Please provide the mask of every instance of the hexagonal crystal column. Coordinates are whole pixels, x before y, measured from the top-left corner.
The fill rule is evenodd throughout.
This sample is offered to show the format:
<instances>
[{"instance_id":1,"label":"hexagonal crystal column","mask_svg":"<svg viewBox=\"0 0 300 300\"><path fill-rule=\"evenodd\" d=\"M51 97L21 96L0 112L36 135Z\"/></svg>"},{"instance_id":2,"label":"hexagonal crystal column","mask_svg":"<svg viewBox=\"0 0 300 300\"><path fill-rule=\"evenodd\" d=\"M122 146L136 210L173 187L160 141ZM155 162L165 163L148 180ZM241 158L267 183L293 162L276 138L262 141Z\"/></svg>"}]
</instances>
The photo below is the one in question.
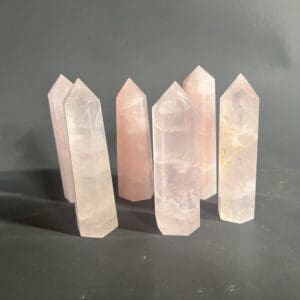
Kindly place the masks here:
<instances>
[{"instance_id":1,"label":"hexagonal crystal column","mask_svg":"<svg viewBox=\"0 0 300 300\"><path fill-rule=\"evenodd\" d=\"M196 141L194 112L189 100L183 89L175 82L174 82L156 103L152 108L153 118L153 144L154 166L155 211L157 223L161 232L166 235L189 235L200 226L199 176L199 158L196 145Z\"/></svg>"},{"instance_id":2,"label":"hexagonal crystal column","mask_svg":"<svg viewBox=\"0 0 300 300\"><path fill-rule=\"evenodd\" d=\"M183 87L193 104L196 114L195 116L197 129L197 137L199 145L198 149L199 153L200 172L199 179L200 198L204 200L216 194L217 184L217 174L216 151L216 123L215 100L215 79L205 70L198 65L186 78L183 83Z\"/></svg>"},{"instance_id":3,"label":"hexagonal crystal column","mask_svg":"<svg viewBox=\"0 0 300 300\"><path fill-rule=\"evenodd\" d=\"M65 102L65 110L72 163L76 196L76 201L75 205L76 209L77 220L81 236L92 237L103 237L118 226L113 188L107 147L101 107L99 99L95 96L81 80L77 79Z\"/></svg>"},{"instance_id":4,"label":"hexagonal crystal column","mask_svg":"<svg viewBox=\"0 0 300 300\"><path fill-rule=\"evenodd\" d=\"M73 85L67 78L62 75L60 75L50 90L48 94L49 103L52 123L54 134L60 170L63 186L64 194L65 198L71 202L75 202L75 193L71 161L69 145L68 137L66 120L64 110L64 101L66 97L70 91Z\"/></svg>"},{"instance_id":5,"label":"hexagonal crystal column","mask_svg":"<svg viewBox=\"0 0 300 300\"><path fill-rule=\"evenodd\" d=\"M118 188L120 197L133 201L143 200L151 198L153 194L153 167L148 114L147 103L147 99L145 95L137 85L130 79L128 79L116 97L116 110L117 132L117 155L118 177Z\"/></svg>"},{"instance_id":6,"label":"hexagonal crystal column","mask_svg":"<svg viewBox=\"0 0 300 300\"><path fill-rule=\"evenodd\" d=\"M243 223L254 218L256 181L257 152L258 136L259 104L259 98L244 76L240 74L225 92L221 98L220 107L220 127L219 164L219 200L218 207L221 220L237 223Z\"/></svg>"}]
</instances>

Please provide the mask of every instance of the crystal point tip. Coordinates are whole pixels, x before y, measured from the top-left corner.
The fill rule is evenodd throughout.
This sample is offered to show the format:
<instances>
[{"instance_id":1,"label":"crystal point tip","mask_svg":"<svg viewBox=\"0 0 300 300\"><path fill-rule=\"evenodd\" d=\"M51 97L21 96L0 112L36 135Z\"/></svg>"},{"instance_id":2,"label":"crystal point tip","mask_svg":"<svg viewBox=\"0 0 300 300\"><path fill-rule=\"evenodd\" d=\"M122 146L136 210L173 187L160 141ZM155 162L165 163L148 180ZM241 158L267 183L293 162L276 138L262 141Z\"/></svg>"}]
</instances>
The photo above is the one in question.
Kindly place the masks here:
<instances>
[{"instance_id":1,"label":"crystal point tip","mask_svg":"<svg viewBox=\"0 0 300 300\"><path fill-rule=\"evenodd\" d=\"M214 80L214 77L205 69L202 66L198 65L186 78L184 81L184 82L191 81L195 81L210 80Z\"/></svg>"},{"instance_id":2,"label":"crystal point tip","mask_svg":"<svg viewBox=\"0 0 300 300\"><path fill-rule=\"evenodd\" d=\"M129 98L144 97L142 98L146 97L144 93L134 81L130 78L128 78L123 85L119 92L117 96L117 98L124 98L131 97Z\"/></svg>"},{"instance_id":3,"label":"crystal point tip","mask_svg":"<svg viewBox=\"0 0 300 300\"><path fill-rule=\"evenodd\" d=\"M92 102L100 100L98 98L83 81L79 78L77 78L70 93L71 95L72 93L72 97L68 97L66 100L66 102L70 101L70 99L74 98L81 102ZM74 96L77 95L77 94L82 96L79 98Z\"/></svg>"},{"instance_id":4,"label":"crystal point tip","mask_svg":"<svg viewBox=\"0 0 300 300\"><path fill-rule=\"evenodd\" d=\"M187 98L187 96L184 90L179 84L177 81L174 81L165 92L164 95L171 95L176 97L176 95L180 97Z\"/></svg>"},{"instance_id":5,"label":"crystal point tip","mask_svg":"<svg viewBox=\"0 0 300 300\"><path fill-rule=\"evenodd\" d=\"M78 85L81 86L79 85L86 87L84 88L88 88L86 84L79 78L77 78L74 83L74 85Z\"/></svg>"},{"instance_id":6,"label":"crystal point tip","mask_svg":"<svg viewBox=\"0 0 300 300\"><path fill-rule=\"evenodd\" d=\"M238 74L238 75L233 81L228 88L221 97L222 98L226 97L227 95L232 93L233 92L243 92L249 95L254 98L259 98L257 94L245 76L241 73Z\"/></svg>"},{"instance_id":7,"label":"crystal point tip","mask_svg":"<svg viewBox=\"0 0 300 300\"><path fill-rule=\"evenodd\" d=\"M60 74L57 78L54 83L50 89L48 93L48 97L51 97L53 92L59 87L66 86L67 88L71 88L72 84L73 85L71 81L66 77L62 74Z\"/></svg>"},{"instance_id":8,"label":"crystal point tip","mask_svg":"<svg viewBox=\"0 0 300 300\"><path fill-rule=\"evenodd\" d=\"M60 73L57 79L58 80L64 80L70 82L70 81L65 75L61 73L61 75Z\"/></svg>"}]
</instances>

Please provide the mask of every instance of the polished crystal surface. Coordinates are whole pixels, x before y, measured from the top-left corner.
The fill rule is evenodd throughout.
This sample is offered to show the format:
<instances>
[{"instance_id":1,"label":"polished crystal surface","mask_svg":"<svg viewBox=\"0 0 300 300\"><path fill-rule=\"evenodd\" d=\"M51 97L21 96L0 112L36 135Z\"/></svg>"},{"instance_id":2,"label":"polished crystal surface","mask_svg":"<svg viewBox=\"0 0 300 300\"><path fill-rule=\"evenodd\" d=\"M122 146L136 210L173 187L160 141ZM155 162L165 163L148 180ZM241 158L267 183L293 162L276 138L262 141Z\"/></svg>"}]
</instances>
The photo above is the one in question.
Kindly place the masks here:
<instances>
[{"instance_id":1,"label":"polished crystal surface","mask_svg":"<svg viewBox=\"0 0 300 300\"><path fill-rule=\"evenodd\" d=\"M220 134L219 157L219 198L218 207L221 220L237 223L242 223L254 219L255 203L256 177L257 155L258 131L259 109L259 98L244 76L240 74L225 92L221 98L220 107Z\"/></svg>"},{"instance_id":2,"label":"polished crystal surface","mask_svg":"<svg viewBox=\"0 0 300 300\"><path fill-rule=\"evenodd\" d=\"M216 143L216 122L215 99L215 79L205 70L201 66L197 66L186 78L183 83L183 87L193 105L195 112L195 118L197 130L198 152L200 168L199 177L199 183L200 199L204 200L216 194L217 184Z\"/></svg>"},{"instance_id":3,"label":"polished crystal surface","mask_svg":"<svg viewBox=\"0 0 300 300\"><path fill-rule=\"evenodd\" d=\"M189 235L200 226L199 176L199 156L197 152L194 112L190 102L184 91L175 81L156 103L152 108L153 122L153 144L154 166L155 211L157 223L161 232L166 235Z\"/></svg>"},{"instance_id":4,"label":"polished crystal surface","mask_svg":"<svg viewBox=\"0 0 300 300\"><path fill-rule=\"evenodd\" d=\"M148 114L147 103L147 99L145 95L137 85L129 78L122 87L116 98L117 143L117 155L118 177L118 188L120 197L133 201L145 200L151 198L153 194L153 167Z\"/></svg>"},{"instance_id":5,"label":"polished crystal surface","mask_svg":"<svg viewBox=\"0 0 300 300\"><path fill-rule=\"evenodd\" d=\"M67 129L66 120L64 110L64 101L66 97L70 91L73 85L64 75L60 75L50 90L48 94L49 105L56 146L60 170L63 186L64 194L65 198L71 202L75 202L75 193L73 177L71 161L69 145Z\"/></svg>"},{"instance_id":6,"label":"polished crystal surface","mask_svg":"<svg viewBox=\"0 0 300 300\"><path fill-rule=\"evenodd\" d=\"M78 225L81 236L90 237L103 237L118 226L114 194L113 190L110 166L100 101L88 88L80 79L77 79L71 91L65 101L65 110L72 163L76 196L76 200L75 205Z\"/></svg>"}]
</instances>

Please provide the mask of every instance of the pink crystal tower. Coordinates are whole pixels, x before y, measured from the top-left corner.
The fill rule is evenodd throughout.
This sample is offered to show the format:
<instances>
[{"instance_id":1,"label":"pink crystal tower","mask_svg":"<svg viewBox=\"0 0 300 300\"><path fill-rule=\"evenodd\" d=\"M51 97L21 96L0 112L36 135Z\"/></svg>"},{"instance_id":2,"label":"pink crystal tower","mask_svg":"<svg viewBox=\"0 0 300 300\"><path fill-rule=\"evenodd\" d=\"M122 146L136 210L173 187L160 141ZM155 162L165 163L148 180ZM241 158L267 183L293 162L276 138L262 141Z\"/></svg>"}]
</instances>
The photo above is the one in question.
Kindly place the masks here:
<instances>
[{"instance_id":1,"label":"pink crystal tower","mask_svg":"<svg viewBox=\"0 0 300 300\"><path fill-rule=\"evenodd\" d=\"M118 188L120 197L133 201L145 200L151 198L153 194L153 177L152 154L150 136L147 103L147 99L145 95L137 85L129 78L123 86L116 98L117 141L117 155L118 177Z\"/></svg>"},{"instance_id":2,"label":"pink crystal tower","mask_svg":"<svg viewBox=\"0 0 300 300\"><path fill-rule=\"evenodd\" d=\"M77 79L72 89L65 100L65 110L73 171L76 196L76 200L75 205L78 225L81 236L90 237L103 237L118 226L115 202L106 140L100 101L88 88L81 80Z\"/></svg>"},{"instance_id":3,"label":"pink crystal tower","mask_svg":"<svg viewBox=\"0 0 300 300\"><path fill-rule=\"evenodd\" d=\"M57 152L64 193L65 198L71 202L75 202L75 193L73 177L71 161L68 138L67 128L65 115L64 110L64 101L66 97L70 91L73 85L67 78L62 75L60 75L50 90L48 94L49 103L52 123L55 139Z\"/></svg>"},{"instance_id":4,"label":"pink crystal tower","mask_svg":"<svg viewBox=\"0 0 300 300\"><path fill-rule=\"evenodd\" d=\"M259 106L259 98L244 76L241 73L234 81L221 97L220 108L220 134L219 157L219 200L218 207L221 220L237 223L243 223L248 221L254 219L255 203L256 179L257 154L258 136Z\"/></svg>"},{"instance_id":5,"label":"pink crystal tower","mask_svg":"<svg viewBox=\"0 0 300 300\"><path fill-rule=\"evenodd\" d=\"M215 100L215 79L205 70L198 65L186 78L183 83L183 87L194 107L197 132L198 152L200 168L199 181L200 199L204 200L216 194L217 184L217 174L216 151L216 123Z\"/></svg>"},{"instance_id":6,"label":"pink crystal tower","mask_svg":"<svg viewBox=\"0 0 300 300\"><path fill-rule=\"evenodd\" d=\"M199 175L199 155L195 146L196 140L194 113L193 109L187 96L183 89L175 82L174 82L152 108L153 120L153 144L154 166L155 212L159 230L165 235L189 235L200 226Z\"/></svg>"}]
</instances>

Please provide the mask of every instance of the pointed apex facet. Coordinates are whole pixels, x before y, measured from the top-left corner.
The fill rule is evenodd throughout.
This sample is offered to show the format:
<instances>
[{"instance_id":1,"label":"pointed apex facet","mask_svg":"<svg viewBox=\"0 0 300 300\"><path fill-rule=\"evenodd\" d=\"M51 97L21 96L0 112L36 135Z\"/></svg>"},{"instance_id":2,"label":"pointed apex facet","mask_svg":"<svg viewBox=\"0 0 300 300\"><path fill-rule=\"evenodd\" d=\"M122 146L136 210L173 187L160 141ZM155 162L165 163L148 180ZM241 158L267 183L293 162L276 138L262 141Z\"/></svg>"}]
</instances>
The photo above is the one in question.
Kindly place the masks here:
<instances>
[{"instance_id":1,"label":"pointed apex facet","mask_svg":"<svg viewBox=\"0 0 300 300\"><path fill-rule=\"evenodd\" d=\"M162 110L166 110L166 106L163 104L168 103L167 108L168 106L167 110L171 111L171 110L175 109L176 106L169 104L175 101L180 101L186 108L190 108L190 103L189 99L187 95L181 86L175 81L168 87L168 88L154 105L153 104L152 110L158 109L161 105L165 108Z\"/></svg>"},{"instance_id":2,"label":"pointed apex facet","mask_svg":"<svg viewBox=\"0 0 300 300\"><path fill-rule=\"evenodd\" d=\"M142 98L146 97L144 93L143 92L134 81L130 78L128 78L122 87L117 96L117 98Z\"/></svg>"},{"instance_id":3,"label":"pointed apex facet","mask_svg":"<svg viewBox=\"0 0 300 300\"><path fill-rule=\"evenodd\" d=\"M234 80L230 85L226 91L224 93L221 98L225 97L225 96L233 94L233 93L242 92L254 98L259 98L255 91L248 81L244 75L240 73Z\"/></svg>"},{"instance_id":4,"label":"pointed apex facet","mask_svg":"<svg viewBox=\"0 0 300 300\"><path fill-rule=\"evenodd\" d=\"M60 73L57 79L58 80L64 80L69 81L65 75L61 73L61 75Z\"/></svg>"},{"instance_id":5,"label":"pointed apex facet","mask_svg":"<svg viewBox=\"0 0 300 300\"><path fill-rule=\"evenodd\" d=\"M239 85L247 85L251 87L252 88L245 76L241 73L239 73L237 77L234 80L232 84Z\"/></svg>"},{"instance_id":6,"label":"pointed apex facet","mask_svg":"<svg viewBox=\"0 0 300 300\"><path fill-rule=\"evenodd\" d=\"M49 91L48 94L49 97L51 97L54 92L58 90L69 90L72 86L73 85L71 81L68 79L62 74L60 74Z\"/></svg>"},{"instance_id":7,"label":"pointed apex facet","mask_svg":"<svg viewBox=\"0 0 300 300\"><path fill-rule=\"evenodd\" d=\"M77 78L74 84L74 86L79 87L85 88L88 89L87 85L79 78Z\"/></svg>"},{"instance_id":8,"label":"pointed apex facet","mask_svg":"<svg viewBox=\"0 0 300 300\"><path fill-rule=\"evenodd\" d=\"M214 77L210 74L202 67L199 64L186 78L184 81L184 82L191 81L197 81L210 80L214 80Z\"/></svg>"},{"instance_id":9,"label":"pointed apex facet","mask_svg":"<svg viewBox=\"0 0 300 300\"><path fill-rule=\"evenodd\" d=\"M67 102L70 101L74 101L76 100L80 102L90 102L99 101L99 99L89 88L80 78L77 78L68 96L65 101Z\"/></svg>"},{"instance_id":10,"label":"pointed apex facet","mask_svg":"<svg viewBox=\"0 0 300 300\"><path fill-rule=\"evenodd\" d=\"M132 89L138 89L138 90L140 89L134 81L129 77L125 82L122 88L123 90L123 88Z\"/></svg>"},{"instance_id":11,"label":"pointed apex facet","mask_svg":"<svg viewBox=\"0 0 300 300\"><path fill-rule=\"evenodd\" d=\"M57 81L68 82L66 83L70 83L72 82L68 79L62 74L60 74L57 79Z\"/></svg>"},{"instance_id":12,"label":"pointed apex facet","mask_svg":"<svg viewBox=\"0 0 300 300\"><path fill-rule=\"evenodd\" d=\"M186 99L188 98L185 92L181 86L176 82L178 81L174 81L165 92L161 98L164 98L166 96L176 98L181 98Z\"/></svg>"},{"instance_id":13,"label":"pointed apex facet","mask_svg":"<svg viewBox=\"0 0 300 300\"><path fill-rule=\"evenodd\" d=\"M182 88L178 83L177 81L174 81L169 87L168 89L182 89Z\"/></svg>"}]
</instances>

